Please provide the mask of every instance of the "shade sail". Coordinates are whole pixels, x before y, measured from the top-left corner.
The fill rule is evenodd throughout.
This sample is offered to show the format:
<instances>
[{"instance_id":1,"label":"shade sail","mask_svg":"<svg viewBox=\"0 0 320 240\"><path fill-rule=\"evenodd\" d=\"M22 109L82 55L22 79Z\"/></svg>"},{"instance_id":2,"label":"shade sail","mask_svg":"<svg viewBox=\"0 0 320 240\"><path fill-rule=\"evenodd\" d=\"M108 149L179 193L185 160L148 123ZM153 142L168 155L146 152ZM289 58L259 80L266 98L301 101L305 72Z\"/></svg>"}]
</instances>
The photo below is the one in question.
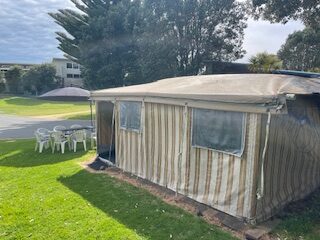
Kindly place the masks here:
<instances>
[{"instance_id":1,"label":"shade sail","mask_svg":"<svg viewBox=\"0 0 320 240\"><path fill-rule=\"evenodd\" d=\"M277 74L227 74L223 75L210 75L196 76L180 77L162 80L147 84L116 88L97 91L92 93L92 98L107 97L158 97L176 99L186 99L195 100L214 101L230 103L268 103L282 95L287 94L299 94L306 95L316 93L320 93L320 79Z\"/></svg>"},{"instance_id":2,"label":"shade sail","mask_svg":"<svg viewBox=\"0 0 320 240\"><path fill-rule=\"evenodd\" d=\"M66 100L81 101L81 100L85 101L89 99L90 95L90 91L83 89L75 87L64 87L66 88L61 88L50 91L38 97L42 99L55 100Z\"/></svg>"}]
</instances>

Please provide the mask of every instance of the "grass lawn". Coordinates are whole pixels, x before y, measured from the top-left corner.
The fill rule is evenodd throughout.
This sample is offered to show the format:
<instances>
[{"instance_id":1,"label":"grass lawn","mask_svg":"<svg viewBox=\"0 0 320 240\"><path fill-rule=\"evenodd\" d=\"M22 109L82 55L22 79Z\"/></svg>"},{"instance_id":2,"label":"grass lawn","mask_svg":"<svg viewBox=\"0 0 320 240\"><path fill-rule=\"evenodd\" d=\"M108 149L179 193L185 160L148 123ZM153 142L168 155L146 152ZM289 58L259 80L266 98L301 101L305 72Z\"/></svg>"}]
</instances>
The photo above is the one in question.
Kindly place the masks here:
<instances>
[{"instance_id":1,"label":"grass lawn","mask_svg":"<svg viewBox=\"0 0 320 240\"><path fill-rule=\"evenodd\" d=\"M82 169L78 163L84 161L93 156L93 152L85 153L81 151L74 153L68 152L63 155L59 153L53 154L47 151L41 155L33 151L34 143L30 140L20 140L18 141L0 141L0 239L111 239L208 239L225 240L234 239L231 235L176 207L168 205L158 198L145 191L114 179L104 174L92 174Z\"/></svg>"},{"instance_id":2,"label":"grass lawn","mask_svg":"<svg viewBox=\"0 0 320 240\"><path fill-rule=\"evenodd\" d=\"M286 216L277 228L274 230L273 235L275 239L298 240L320 240L320 189L308 199L302 203L304 204L299 203L299 204L294 203L286 209Z\"/></svg>"},{"instance_id":3,"label":"grass lawn","mask_svg":"<svg viewBox=\"0 0 320 240\"><path fill-rule=\"evenodd\" d=\"M35 98L15 97L5 97L0 99L0 111L6 114L14 114L24 116L38 116L57 115L61 115L66 114L66 118L74 117L74 115L80 115L78 114L86 115L90 117L90 108L88 102L64 102L52 101L40 100Z\"/></svg>"}]
</instances>

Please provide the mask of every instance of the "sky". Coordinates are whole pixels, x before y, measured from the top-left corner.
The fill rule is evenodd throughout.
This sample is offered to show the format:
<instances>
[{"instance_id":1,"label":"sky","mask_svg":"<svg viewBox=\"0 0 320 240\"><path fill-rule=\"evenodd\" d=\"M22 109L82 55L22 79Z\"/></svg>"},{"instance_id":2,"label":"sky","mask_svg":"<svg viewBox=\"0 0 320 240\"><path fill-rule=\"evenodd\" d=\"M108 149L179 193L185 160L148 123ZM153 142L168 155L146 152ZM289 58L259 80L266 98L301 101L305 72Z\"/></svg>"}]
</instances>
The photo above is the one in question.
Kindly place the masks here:
<instances>
[{"instance_id":1,"label":"sky","mask_svg":"<svg viewBox=\"0 0 320 240\"><path fill-rule=\"evenodd\" d=\"M59 9L64 8L73 8L73 4L68 0L0 0L0 62L27 63L39 63L50 62L53 57L62 57L63 53L58 48L58 42L55 38L55 31L63 31L47 13L50 12L55 12ZM243 59L238 60L238 62L248 62L249 57L259 52L266 51L270 53L276 53L284 42L289 34L304 27L301 22L292 21L285 25L281 24L271 24L266 21L255 21L250 19L248 22L248 27L245 31L245 36L243 48L248 52Z\"/></svg>"}]
</instances>

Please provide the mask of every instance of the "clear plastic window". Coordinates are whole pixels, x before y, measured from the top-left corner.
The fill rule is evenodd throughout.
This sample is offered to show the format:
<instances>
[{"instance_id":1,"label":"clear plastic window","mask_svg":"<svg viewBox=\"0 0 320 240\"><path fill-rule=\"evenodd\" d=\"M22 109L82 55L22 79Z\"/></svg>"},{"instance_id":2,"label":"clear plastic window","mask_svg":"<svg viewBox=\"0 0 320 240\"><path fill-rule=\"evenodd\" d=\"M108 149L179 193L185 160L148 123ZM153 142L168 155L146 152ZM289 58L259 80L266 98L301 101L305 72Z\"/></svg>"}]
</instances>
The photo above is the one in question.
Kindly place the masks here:
<instances>
[{"instance_id":1,"label":"clear plastic window","mask_svg":"<svg viewBox=\"0 0 320 240\"><path fill-rule=\"evenodd\" d=\"M131 102L128 101L124 102L120 102L120 127L123 129L136 131L140 131L141 125L141 103L139 102Z\"/></svg>"},{"instance_id":2,"label":"clear plastic window","mask_svg":"<svg viewBox=\"0 0 320 240\"><path fill-rule=\"evenodd\" d=\"M207 148L227 153L238 156L242 155L244 149L245 133L245 114L240 112L233 112L212 110L202 109L193 109L192 130L192 146L197 147Z\"/></svg>"}]
</instances>

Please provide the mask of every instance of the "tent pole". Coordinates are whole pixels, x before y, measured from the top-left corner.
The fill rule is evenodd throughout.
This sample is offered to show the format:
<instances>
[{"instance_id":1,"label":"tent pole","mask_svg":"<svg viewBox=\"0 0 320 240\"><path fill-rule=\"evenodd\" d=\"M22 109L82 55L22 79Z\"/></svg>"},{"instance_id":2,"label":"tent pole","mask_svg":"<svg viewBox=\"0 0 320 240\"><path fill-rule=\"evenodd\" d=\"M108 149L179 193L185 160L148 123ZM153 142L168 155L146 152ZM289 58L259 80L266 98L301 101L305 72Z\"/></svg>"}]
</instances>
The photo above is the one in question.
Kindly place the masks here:
<instances>
[{"instance_id":1,"label":"tent pole","mask_svg":"<svg viewBox=\"0 0 320 240\"><path fill-rule=\"evenodd\" d=\"M90 116L91 122L91 126L93 126L93 118L92 105L92 100L90 100Z\"/></svg>"}]
</instances>

